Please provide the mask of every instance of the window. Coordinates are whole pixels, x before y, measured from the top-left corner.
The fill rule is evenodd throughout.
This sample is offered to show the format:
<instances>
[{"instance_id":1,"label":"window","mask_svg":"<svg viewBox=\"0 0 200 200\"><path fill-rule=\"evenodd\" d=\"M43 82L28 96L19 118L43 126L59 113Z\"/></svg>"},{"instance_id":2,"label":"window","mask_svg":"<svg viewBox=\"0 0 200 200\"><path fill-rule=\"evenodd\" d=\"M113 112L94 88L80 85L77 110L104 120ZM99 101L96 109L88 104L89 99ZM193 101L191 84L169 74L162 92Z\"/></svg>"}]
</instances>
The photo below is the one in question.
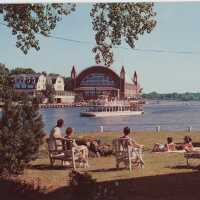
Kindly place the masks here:
<instances>
[{"instance_id":1,"label":"window","mask_svg":"<svg viewBox=\"0 0 200 200\"><path fill-rule=\"evenodd\" d=\"M100 86L112 86L110 87L114 86L114 82L108 75L101 73L93 73L87 76L81 81L80 85L83 86L93 86L91 85Z\"/></svg>"}]
</instances>

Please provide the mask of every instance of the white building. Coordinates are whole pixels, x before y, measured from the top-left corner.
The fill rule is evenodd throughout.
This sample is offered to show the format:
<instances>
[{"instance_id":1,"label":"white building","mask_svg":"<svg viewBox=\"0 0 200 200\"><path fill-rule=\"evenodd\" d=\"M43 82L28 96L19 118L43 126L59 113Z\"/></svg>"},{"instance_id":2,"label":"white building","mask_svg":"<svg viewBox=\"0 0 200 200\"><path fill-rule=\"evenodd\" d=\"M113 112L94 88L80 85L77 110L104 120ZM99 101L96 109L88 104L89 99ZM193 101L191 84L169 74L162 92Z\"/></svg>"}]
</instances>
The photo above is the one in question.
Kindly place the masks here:
<instances>
[{"instance_id":1,"label":"white building","mask_svg":"<svg viewBox=\"0 0 200 200\"><path fill-rule=\"evenodd\" d=\"M55 77L52 77L52 83L54 87L55 91L64 91L65 84L64 79L63 77L59 76Z\"/></svg>"},{"instance_id":2,"label":"white building","mask_svg":"<svg viewBox=\"0 0 200 200\"><path fill-rule=\"evenodd\" d=\"M47 83L49 84L53 84L54 90L55 88L55 93L54 98L57 104L58 103L73 103L75 99L75 96L73 92L65 91L65 82L64 77L57 75L59 76L54 75L52 76L48 76L47 79Z\"/></svg>"},{"instance_id":3,"label":"white building","mask_svg":"<svg viewBox=\"0 0 200 200\"><path fill-rule=\"evenodd\" d=\"M18 92L33 93L36 91L42 91L46 90L46 76L45 76L42 74L15 74L17 75L12 75L14 89Z\"/></svg>"},{"instance_id":4,"label":"white building","mask_svg":"<svg viewBox=\"0 0 200 200\"><path fill-rule=\"evenodd\" d=\"M47 83L48 84L53 85L54 90L55 88L55 93L54 98L56 103L73 103L75 98L75 96L73 92L65 91L65 82L64 77L60 76L61 75L55 76L57 75L51 76L46 76L42 74L15 74L17 75L12 75L14 88L16 92L20 92L27 93L34 95L46 90ZM47 102L48 100L48 96L45 101Z\"/></svg>"}]
</instances>

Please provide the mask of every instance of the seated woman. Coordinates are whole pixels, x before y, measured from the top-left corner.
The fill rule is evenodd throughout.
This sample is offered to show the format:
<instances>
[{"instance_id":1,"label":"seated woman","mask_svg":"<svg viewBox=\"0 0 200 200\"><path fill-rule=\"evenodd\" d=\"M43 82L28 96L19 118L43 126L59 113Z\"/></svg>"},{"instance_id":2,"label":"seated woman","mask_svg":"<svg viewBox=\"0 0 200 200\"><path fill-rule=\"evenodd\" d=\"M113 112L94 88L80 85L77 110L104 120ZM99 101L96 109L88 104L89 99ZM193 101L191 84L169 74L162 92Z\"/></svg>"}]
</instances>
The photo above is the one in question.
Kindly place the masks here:
<instances>
[{"instance_id":1,"label":"seated woman","mask_svg":"<svg viewBox=\"0 0 200 200\"><path fill-rule=\"evenodd\" d=\"M143 148L144 146L145 145L138 144L133 138L129 137L130 132L130 128L129 127L125 127L123 131L123 134L125 134L121 137L119 138L123 138L128 139L127 142L128 140L128 145L130 145L136 148Z\"/></svg>"},{"instance_id":2,"label":"seated woman","mask_svg":"<svg viewBox=\"0 0 200 200\"><path fill-rule=\"evenodd\" d=\"M188 152L191 151L195 150L194 149L192 144L192 140L191 137L187 136L185 136L184 139L183 149Z\"/></svg>"},{"instance_id":3,"label":"seated woman","mask_svg":"<svg viewBox=\"0 0 200 200\"><path fill-rule=\"evenodd\" d=\"M158 143L154 145L152 152L161 152L174 151L176 148L176 146L173 142L173 138L171 137L167 137L167 143L165 144L158 144Z\"/></svg>"},{"instance_id":4,"label":"seated woman","mask_svg":"<svg viewBox=\"0 0 200 200\"><path fill-rule=\"evenodd\" d=\"M73 129L70 127L69 126L66 130L66 136L64 137L66 140L66 148L68 149L72 149L70 148L75 147L75 150L80 153L80 158L83 164L86 164L88 168L88 160L87 162L88 154L88 150L87 146L83 145L77 145L76 141L74 140L72 136L73 136Z\"/></svg>"},{"instance_id":5,"label":"seated woman","mask_svg":"<svg viewBox=\"0 0 200 200\"><path fill-rule=\"evenodd\" d=\"M144 147L144 145L142 145L136 142L133 138L129 137L130 132L130 128L129 127L125 127L123 131L123 136L119 137L122 139L127 139L125 145L125 146L129 145L127 146L131 146L132 152L131 150L132 156L135 156L135 152L137 155L137 157L139 161L143 166L144 164L144 162L142 158L142 150Z\"/></svg>"}]
</instances>

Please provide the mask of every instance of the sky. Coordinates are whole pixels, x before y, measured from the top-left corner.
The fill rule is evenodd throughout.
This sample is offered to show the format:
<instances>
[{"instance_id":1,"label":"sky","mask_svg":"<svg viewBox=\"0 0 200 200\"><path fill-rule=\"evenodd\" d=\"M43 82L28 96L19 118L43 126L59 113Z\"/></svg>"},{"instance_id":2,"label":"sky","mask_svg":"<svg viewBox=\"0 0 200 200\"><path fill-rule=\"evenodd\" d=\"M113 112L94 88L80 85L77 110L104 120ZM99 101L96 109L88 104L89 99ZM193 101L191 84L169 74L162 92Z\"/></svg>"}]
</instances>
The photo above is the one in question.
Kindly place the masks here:
<instances>
[{"instance_id":1,"label":"sky","mask_svg":"<svg viewBox=\"0 0 200 200\"><path fill-rule=\"evenodd\" d=\"M150 92L154 91L162 93L177 92L200 92L200 66L199 62L200 54L200 25L199 21L200 17L200 2L187 2L181 3L169 2L167 3L162 2L155 3L155 7L157 24L155 28L151 33L140 36L135 48L143 51L137 51L130 48L126 49L114 49L114 62L111 67L114 70L119 73L122 65L125 67L127 79L130 81L135 70L138 72L139 80L144 92ZM50 38L40 37L40 51L32 50L26 56L15 46L16 38L11 33L10 29L0 24L0 62L6 64L8 68L23 67L30 67L39 72L46 71L49 73L58 73L64 76L69 76L73 64L78 72L95 64L94 56L92 49L95 43L91 20L89 14L92 4L87 3L77 4L76 11L65 17L58 24L52 35L65 38L90 42L85 44L72 42ZM158 50L164 50L164 53L149 51L144 51L149 49ZM186 51L191 53L183 53ZM1 16L0 21L2 22Z\"/></svg>"}]
</instances>

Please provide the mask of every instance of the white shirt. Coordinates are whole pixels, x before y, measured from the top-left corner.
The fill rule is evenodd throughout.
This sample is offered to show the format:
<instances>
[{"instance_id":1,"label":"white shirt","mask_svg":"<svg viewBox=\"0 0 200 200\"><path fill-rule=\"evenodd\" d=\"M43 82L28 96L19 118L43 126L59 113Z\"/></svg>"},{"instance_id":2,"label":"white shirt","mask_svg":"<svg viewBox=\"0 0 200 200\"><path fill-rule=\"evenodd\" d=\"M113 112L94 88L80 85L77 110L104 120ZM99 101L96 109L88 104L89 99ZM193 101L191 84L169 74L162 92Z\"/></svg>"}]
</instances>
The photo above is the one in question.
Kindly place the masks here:
<instances>
[{"instance_id":1,"label":"white shirt","mask_svg":"<svg viewBox=\"0 0 200 200\"><path fill-rule=\"evenodd\" d=\"M59 146L58 150L62 150L62 146L61 148L62 142L60 141L56 141L56 144L55 143L54 139L57 138L63 138L61 131L62 130L58 127L53 127L52 129L49 137L50 137L51 144L51 148L54 149L55 149L55 145L58 144L56 145L60 145Z\"/></svg>"},{"instance_id":2,"label":"white shirt","mask_svg":"<svg viewBox=\"0 0 200 200\"><path fill-rule=\"evenodd\" d=\"M58 127L54 127L54 129L53 127L50 134L50 138L63 138L61 131L62 130Z\"/></svg>"}]
</instances>

